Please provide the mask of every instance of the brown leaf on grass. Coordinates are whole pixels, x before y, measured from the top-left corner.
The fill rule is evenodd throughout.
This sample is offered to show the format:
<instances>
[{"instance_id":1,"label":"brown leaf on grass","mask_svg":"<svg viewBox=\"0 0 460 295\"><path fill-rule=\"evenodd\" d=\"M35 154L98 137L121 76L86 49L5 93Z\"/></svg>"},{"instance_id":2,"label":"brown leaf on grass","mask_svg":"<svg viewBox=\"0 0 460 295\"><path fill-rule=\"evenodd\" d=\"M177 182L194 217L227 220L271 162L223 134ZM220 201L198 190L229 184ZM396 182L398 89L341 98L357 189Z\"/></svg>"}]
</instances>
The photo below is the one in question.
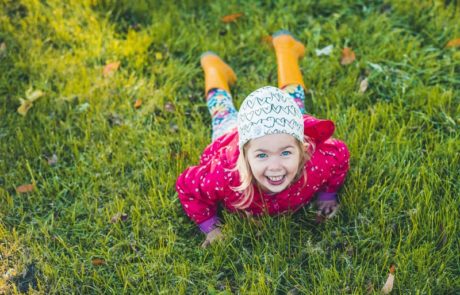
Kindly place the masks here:
<instances>
[{"instance_id":1,"label":"brown leaf on grass","mask_svg":"<svg viewBox=\"0 0 460 295\"><path fill-rule=\"evenodd\" d=\"M446 44L446 48L456 47L460 47L460 38L458 38L456 39L451 40Z\"/></svg>"},{"instance_id":2,"label":"brown leaf on grass","mask_svg":"<svg viewBox=\"0 0 460 295\"><path fill-rule=\"evenodd\" d=\"M393 263L390 267L390 272L386 281L385 284L381 290L381 293L384 294L388 294L392 291L394 283L394 280L395 266Z\"/></svg>"},{"instance_id":3,"label":"brown leaf on grass","mask_svg":"<svg viewBox=\"0 0 460 295\"><path fill-rule=\"evenodd\" d=\"M346 65L350 64L354 62L356 58L355 54L352 50L351 48L345 47L342 52L341 65Z\"/></svg>"},{"instance_id":4,"label":"brown leaf on grass","mask_svg":"<svg viewBox=\"0 0 460 295\"><path fill-rule=\"evenodd\" d=\"M365 93L367 89L369 84L368 83L368 79L366 78L364 79L360 82L359 93L363 94L364 93Z\"/></svg>"},{"instance_id":5,"label":"brown leaf on grass","mask_svg":"<svg viewBox=\"0 0 460 295\"><path fill-rule=\"evenodd\" d=\"M228 15L227 15L221 18L221 21L225 23L229 23L234 22L238 19L243 16L243 13L236 13Z\"/></svg>"},{"instance_id":6,"label":"brown leaf on grass","mask_svg":"<svg viewBox=\"0 0 460 295\"><path fill-rule=\"evenodd\" d=\"M33 184L23 184L25 185L21 185L17 187L16 186L16 191L19 193L27 193L31 192L35 189L35 185Z\"/></svg>"},{"instance_id":7,"label":"brown leaf on grass","mask_svg":"<svg viewBox=\"0 0 460 295\"><path fill-rule=\"evenodd\" d=\"M136 99L135 104L134 102L134 106L136 109L140 108L143 102L142 99Z\"/></svg>"},{"instance_id":8,"label":"brown leaf on grass","mask_svg":"<svg viewBox=\"0 0 460 295\"><path fill-rule=\"evenodd\" d=\"M105 259L101 258L92 258L91 262L93 266L101 266L106 264L106 263Z\"/></svg>"},{"instance_id":9,"label":"brown leaf on grass","mask_svg":"<svg viewBox=\"0 0 460 295\"><path fill-rule=\"evenodd\" d=\"M166 111L173 113L174 113L176 109L173 103L171 102L166 102L164 107Z\"/></svg>"},{"instance_id":10,"label":"brown leaf on grass","mask_svg":"<svg viewBox=\"0 0 460 295\"><path fill-rule=\"evenodd\" d=\"M395 265L393 263L390 267L390 270L389 270L391 274L394 274L396 269Z\"/></svg>"},{"instance_id":11,"label":"brown leaf on grass","mask_svg":"<svg viewBox=\"0 0 460 295\"><path fill-rule=\"evenodd\" d=\"M112 216L111 220L110 218L110 223L116 223L120 221L124 221L123 222L127 220L128 216L126 213L123 213L119 212Z\"/></svg>"},{"instance_id":12,"label":"brown leaf on grass","mask_svg":"<svg viewBox=\"0 0 460 295\"><path fill-rule=\"evenodd\" d=\"M128 216L126 213L117 212L117 213L112 216L110 220L110 223L116 223L120 221L126 221L126 220Z\"/></svg>"},{"instance_id":13,"label":"brown leaf on grass","mask_svg":"<svg viewBox=\"0 0 460 295\"><path fill-rule=\"evenodd\" d=\"M103 76L106 77L113 75L113 73L117 71L120 65L120 62L118 61L114 62L112 62L105 65L103 71Z\"/></svg>"}]
</instances>

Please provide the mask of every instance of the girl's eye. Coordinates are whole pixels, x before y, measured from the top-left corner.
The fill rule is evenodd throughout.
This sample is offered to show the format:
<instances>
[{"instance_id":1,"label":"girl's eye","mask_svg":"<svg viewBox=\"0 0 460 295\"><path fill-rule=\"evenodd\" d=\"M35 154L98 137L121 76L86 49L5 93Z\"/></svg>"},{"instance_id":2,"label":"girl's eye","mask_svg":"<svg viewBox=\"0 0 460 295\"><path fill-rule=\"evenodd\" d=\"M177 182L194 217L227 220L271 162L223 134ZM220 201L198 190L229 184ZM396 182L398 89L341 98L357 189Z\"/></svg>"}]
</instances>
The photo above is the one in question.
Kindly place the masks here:
<instances>
[{"instance_id":1,"label":"girl's eye","mask_svg":"<svg viewBox=\"0 0 460 295\"><path fill-rule=\"evenodd\" d=\"M257 154L256 157L260 159L266 158L268 155L264 153L259 153L261 154Z\"/></svg>"},{"instance_id":2,"label":"girl's eye","mask_svg":"<svg viewBox=\"0 0 460 295\"><path fill-rule=\"evenodd\" d=\"M292 152L288 151L284 151L280 154L283 156L288 156L292 154Z\"/></svg>"}]
</instances>

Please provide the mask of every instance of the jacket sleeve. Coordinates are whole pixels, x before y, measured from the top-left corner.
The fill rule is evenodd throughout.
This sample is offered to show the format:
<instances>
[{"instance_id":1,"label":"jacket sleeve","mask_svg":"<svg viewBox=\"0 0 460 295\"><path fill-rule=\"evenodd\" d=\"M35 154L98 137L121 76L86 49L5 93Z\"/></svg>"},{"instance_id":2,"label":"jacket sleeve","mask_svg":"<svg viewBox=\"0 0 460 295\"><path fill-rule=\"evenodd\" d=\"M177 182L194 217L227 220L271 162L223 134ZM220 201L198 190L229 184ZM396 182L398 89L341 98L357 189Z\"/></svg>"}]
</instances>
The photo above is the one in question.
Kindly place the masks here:
<instances>
[{"instance_id":1,"label":"jacket sleeve","mask_svg":"<svg viewBox=\"0 0 460 295\"><path fill-rule=\"evenodd\" d=\"M200 224L212 218L216 218L218 204L221 198L222 191L224 191L224 186L228 185L224 178L225 169L223 163L218 159L213 159L198 166L193 166L186 169L179 177L176 183L176 189L178 193L178 197L187 216L199 225Z\"/></svg>"},{"instance_id":2,"label":"jacket sleeve","mask_svg":"<svg viewBox=\"0 0 460 295\"><path fill-rule=\"evenodd\" d=\"M344 183L349 167L349 159L350 155L347 146L342 141L335 139L329 139L323 143L321 147L322 151L325 157L325 161L327 161L330 167L330 173L328 178L321 190L321 192L328 193L336 193ZM327 196L324 194L324 199Z\"/></svg>"}]
</instances>

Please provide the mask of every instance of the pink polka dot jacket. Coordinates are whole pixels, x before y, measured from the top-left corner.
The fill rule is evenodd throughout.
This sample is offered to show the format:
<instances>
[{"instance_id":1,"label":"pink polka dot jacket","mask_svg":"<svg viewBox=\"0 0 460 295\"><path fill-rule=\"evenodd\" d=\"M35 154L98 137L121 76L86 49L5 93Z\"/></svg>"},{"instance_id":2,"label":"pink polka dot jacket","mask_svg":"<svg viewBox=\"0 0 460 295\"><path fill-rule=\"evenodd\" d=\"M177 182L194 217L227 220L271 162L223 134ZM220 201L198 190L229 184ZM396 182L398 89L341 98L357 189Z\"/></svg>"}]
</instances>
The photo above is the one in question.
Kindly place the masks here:
<instances>
[{"instance_id":1,"label":"pink polka dot jacket","mask_svg":"<svg viewBox=\"0 0 460 295\"><path fill-rule=\"evenodd\" d=\"M311 158L304 166L307 173L307 184L302 177L277 195L260 193L258 189L254 188L254 197L252 203L244 210L253 215L259 215L265 213L272 215L295 211L311 201L316 194L323 200L334 199L338 190L344 181L349 167L349 153L345 144L341 141L331 138L335 128L334 123L329 120L321 120L308 115L304 115L304 132L315 145ZM242 194L231 189L240 185L239 173L234 168L239 154L237 129L230 132L220 137L206 147L201 157L199 165L187 168L178 178L176 185L179 199L187 216L200 226L201 230L206 233L214 229L218 220L216 215L219 204L231 212L238 210L231 204L236 204Z\"/></svg>"}]
</instances>

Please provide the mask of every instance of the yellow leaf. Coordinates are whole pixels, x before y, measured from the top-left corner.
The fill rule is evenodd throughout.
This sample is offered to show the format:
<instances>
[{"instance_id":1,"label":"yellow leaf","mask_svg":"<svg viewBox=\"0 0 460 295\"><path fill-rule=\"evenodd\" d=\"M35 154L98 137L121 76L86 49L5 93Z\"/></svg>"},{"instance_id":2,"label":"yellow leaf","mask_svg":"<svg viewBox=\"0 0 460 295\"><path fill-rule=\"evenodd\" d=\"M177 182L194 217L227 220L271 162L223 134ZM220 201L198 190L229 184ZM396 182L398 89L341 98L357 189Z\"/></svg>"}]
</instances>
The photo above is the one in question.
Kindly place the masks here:
<instances>
[{"instance_id":1,"label":"yellow leaf","mask_svg":"<svg viewBox=\"0 0 460 295\"><path fill-rule=\"evenodd\" d=\"M238 19L243 16L243 13L235 13L233 14L227 15L221 18L221 21L225 23L235 22Z\"/></svg>"},{"instance_id":2,"label":"yellow leaf","mask_svg":"<svg viewBox=\"0 0 460 295\"><path fill-rule=\"evenodd\" d=\"M21 105L18 107L17 111L20 115L24 116L26 115L28 111L33 105L32 101L28 100L20 99Z\"/></svg>"},{"instance_id":3,"label":"yellow leaf","mask_svg":"<svg viewBox=\"0 0 460 295\"><path fill-rule=\"evenodd\" d=\"M158 60L162 60L163 58L163 56L161 52L156 52L155 54L155 58Z\"/></svg>"},{"instance_id":4,"label":"yellow leaf","mask_svg":"<svg viewBox=\"0 0 460 295\"><path fill-rule=\"evenodd\" d=\"M30 88L25 92L26 98L26 99L32 102L43 96L44 94L45 93L40 90L35 90L35 91L31 88Z\"/></svg>"},{"instance_id":5,"label":"yellow leaf","mask_svg":"<svg viewBox=\"0 0 460 295\"><path fill-rule=\"evenodd\" d=\"M106 77L110 76L115 72L117 71L120 65L120 62L118 61L110 63L109 63L104 67L103 72L103 76Z\"/></svg>"},{"instance_id":6,"label":"yellow leaf","mask_svg":"<svg viewBox=\"0 0 460 295\"><path fill-rule=\"evenodd\" d=\"M350 49L352 48L345 47L342 52L341 64L344 65L346 65L350 64L354 62L356 58L355 53Z\"/></svg>"},{"instance_id":7,"label":"yellow leaf","mask_svg":"<svg viewBox=\"0 0 460 295\"><path fill-rule=\"evenodd\" d=\"M448 48L453 47L460 47L460 38L455 39L451 40L447 43L446 47Z\"/></svg>"}]
</instances>

